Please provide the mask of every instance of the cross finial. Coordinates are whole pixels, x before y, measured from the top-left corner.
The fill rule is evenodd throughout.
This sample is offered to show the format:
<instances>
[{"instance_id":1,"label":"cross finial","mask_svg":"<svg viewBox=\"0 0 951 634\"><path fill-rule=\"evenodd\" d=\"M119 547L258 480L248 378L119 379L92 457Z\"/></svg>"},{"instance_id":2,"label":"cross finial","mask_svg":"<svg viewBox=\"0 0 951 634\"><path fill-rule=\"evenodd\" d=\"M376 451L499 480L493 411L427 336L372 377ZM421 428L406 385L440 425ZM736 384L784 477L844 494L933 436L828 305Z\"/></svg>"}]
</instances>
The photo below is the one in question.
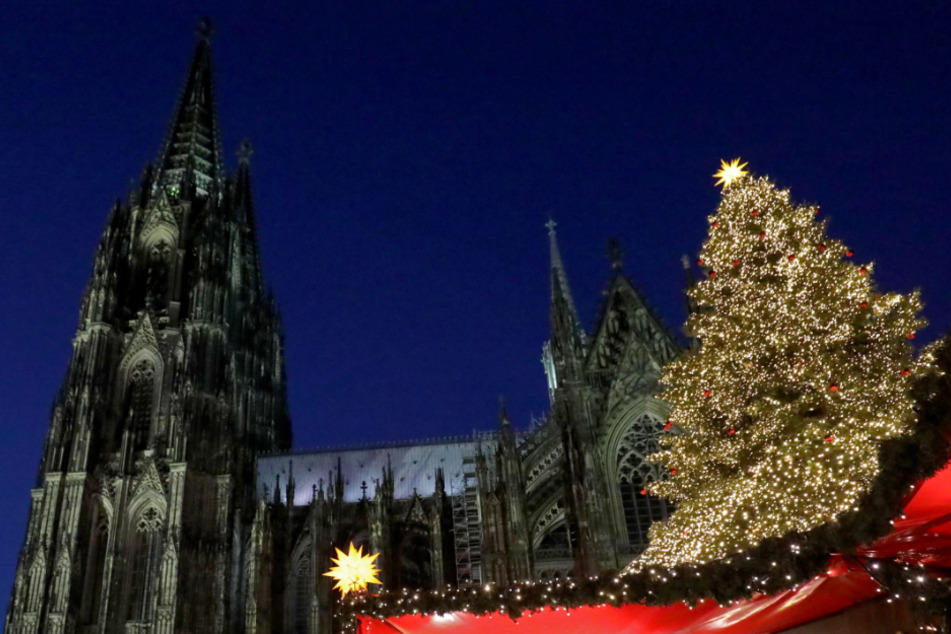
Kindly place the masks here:
<instances>
[{"instance_id":1,"label":"cross finial","mask_svg":"<svg viewBox=\"0 0 951 634\"><path fill-rule=\"evenodd\" d=\"M196 34L199 39L209 42L214 32L214 28L211 19L207 17L203 17L196 29Z\"/></svg>"},{"instance_id":2,"label":"cross finial","mask_svg":"<svg viewBox=\"0 0 951 634\"><path fill-rule=\"evenodd\" d=\"M547 229L548 227L549 233L550 236L556 232L554 230L557 225L557 224L550 216L548 221L545 225Z\"/></svg>"},{"instance_id":3,"label":"cross finial","mask_svg":"<svg viewBox=\"0 0 951 634\"><path fill-rule=\"evenodd\" d=\"M242 140L237 153L239 163L243 165L248 165L253 154L253 148L249 140L246 138Z\"/></svg>"},{"instance_id":4,"label":"cross finial","mask_svg":"<svg viewBox=\"0 0 951 634\"><path fill-rule=\"evenodd\" d=\"M618 239L616 238L612 238L608 240L607 256L611 263L611 267L613 270L620 271L623 266L623 250Z\"/></svg>"}]
</instances>

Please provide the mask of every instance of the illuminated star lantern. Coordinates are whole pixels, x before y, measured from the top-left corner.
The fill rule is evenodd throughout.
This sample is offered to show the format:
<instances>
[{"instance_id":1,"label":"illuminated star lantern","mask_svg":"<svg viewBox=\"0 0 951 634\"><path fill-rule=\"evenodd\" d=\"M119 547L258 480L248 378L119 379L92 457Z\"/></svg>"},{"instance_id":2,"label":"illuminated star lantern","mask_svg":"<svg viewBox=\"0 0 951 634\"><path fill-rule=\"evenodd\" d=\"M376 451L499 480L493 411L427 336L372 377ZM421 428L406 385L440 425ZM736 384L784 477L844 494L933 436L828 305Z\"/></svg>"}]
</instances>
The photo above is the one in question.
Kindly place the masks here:
<instances>
[{"instance_id":1,"label":"illuminated star lantern","mask_svg":"<svg viewBox=\"0 0 951 634\"><path fill-rule=\"evenodd\" d=\"M323 575L334 578L337 582L333 589L340 589L342 597L351 592L359 592L365 590L370 583L379 584L383 583L375 576L380 572L374 561L380 554L363 555L362 546L356 549L351 541L348 554L336 548L337 559L330 559L336 565Z\"/></svg>"},{"instance_id":2,"label":"illuminated star lantern","mask_svg":"<svg viewBox=\"0 0 951 634\"><path fill-rule=\"evenodd\" d=\"M728 187L734 182L743 176L749 173L743 169L749 163L744 163L740 164L740 158L736 158L729 163L721 159L721 169L712 176L719 179L715 184L718 185L723 184L724 188Z\"/></svg>"}]
</instances>

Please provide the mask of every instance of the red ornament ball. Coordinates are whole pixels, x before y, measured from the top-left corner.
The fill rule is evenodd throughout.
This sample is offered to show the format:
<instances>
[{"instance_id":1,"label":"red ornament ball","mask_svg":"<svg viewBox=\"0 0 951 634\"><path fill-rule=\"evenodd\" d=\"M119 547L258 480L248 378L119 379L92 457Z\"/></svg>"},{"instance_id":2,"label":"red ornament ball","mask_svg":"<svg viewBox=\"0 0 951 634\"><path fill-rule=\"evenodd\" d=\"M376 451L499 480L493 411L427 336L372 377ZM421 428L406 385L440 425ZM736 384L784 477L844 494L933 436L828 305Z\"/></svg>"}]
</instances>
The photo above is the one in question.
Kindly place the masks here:
<instances>
[{"instance_id":1,"label":"red ornament ball","mask_svg":"<svg viewBox=\"0 0 951 634\"><path fill-rule=\"evenodd\" d=\"M716 271L711 270L708 275L710 278L714 278L716 275Z\"/></svg>"},{"instance_id":2,"label":"red ornament ball","mask_svg":"<svg viewBox=\"0 0 951 634\"><path fill-rule=\"evenodd\" d=\"M735 435L736 432L734 428L732 426L728 431L728 435L732 436Z\"/></svg>"},{"instance_id":3,"label":"red ornament ball","mask_svg":"<svg viewBox=\"0 0 951 634\"><path fill-rule=\"evenodd\" d=\"M669 420L667 420L663 428L664 431L667 431L673 426L673 422Z\"/></svg>"},{"instance_id":4,"label":"red ornament ball","mask_svg":"<svg viewBox=\"0 0 951 634\"><path fill-rule=\"evenodd\" d=\"M643 495L647 495L647 491L646 488L642 488L640 491L640 494Z\"/></svg>"},{"instance_id":5,"label":"red ornament ball","mask_svg":"<svg viewBox=\"0 0 951 634\"><path fill-rule=\"evenodd\" d=\"M733 266L738 266L740 263L738 259L734 259L732 262Z\"/></svg>"},{"instance_id":6,"label":"red ornament ball","mask_svg":"<svg viewBox=\"0 0 951 634\"><path fill-rule=\"evenodd\" d=\"M911 340L915 339L915 333L911 332L912 333L908 333L907 337L910 341Z\"/></svg>"},{"instance_id":7,"label":"red ornament ball","mask_svg":"<svg viewBox=\"0 0 951 634\"><path fill-rule=\"evenodd\" d=\"M712 393L712 390L710 389L705 389L703 392L703 396L706 397L710 397Z\"/></svg>"},{"instance_id":8,"label":"red ornament ball","mask_svg":"<svg viewBox=\"0 0 951 634\"><path fill-rule=\"evenodd\" d=\"M848 257L852 257L854 254L852 250L846 250L845 254L847 258Z\"/></svg>"},{"instance_id":9,"label":"red ornament ball","mask_svg":"<svg viewBox=\"0 0 951 634\"><path fill-rule=\"evenodd\" d=\"M718 221L714 221L712 224L713 227L718 227L719 225Z\"/></svg>"},{"instance_id":10,"label":"red ornament ball","mask_svg":"<svg viewBox=\"0 0 951 634\"><path fill-rule=\"evenodd\" d=\"M863 267L860 268L859 273L863 275L867 274L868 272L867 268L863 266Z\"/></svg>"},{"instance_id":11,"label":"red ornament ball","mask_svg":"<svg viewBox=\"0 0 951 634\"><path fill-rule=\"evenodd\" d=\"M860 307L863 309L869 308L868 307L868 302L866 301L864 301L860 303Z\"/></svg>"},{"instance_id":12,"label":"red ornament ball","mask_svg":"<svg viewBox=\"0 0 951 634\"><path fill-rule=\"evenodd\" d=\"M814 209L814 215L817 215L819 213L819 209L818 207Z\"/></svg>"},{"instance_id":13,"label":"red ornament ball","mask_svg":"<svg viewBox=\"0 0 951 634\"><path fill-rule=\"evenodd\" d=\"M676 475L678 471L676 468L674 468L670 470L671 475Z\"/></svg>"},{"instance_id":14,"label":"red ornament ball","mask_svg":"<svg viewBox=\"0 0 951 634\"><path fill-rule=\"evenodd\" d=\"M832 384L829 386L829 390L833 392L834 392L838 391L839 387L837 384Z\"/></svg>"},{"instance_id":15,"label":"red ornament ball","mask_svg":"<svg viewBox=\"0 0 951 634\"><path fill-rule=\"evenodd\" d=\"M833 435L829 435L824 438L824 442L829 443L834 442L835 438Z\"/></svg>"},{"instance_id":16,"label":"red ornament ball","mask_svg":"<svg viewBox=\"0 0 951 634\"><path fill-rule=\"evenodd\" d=\"M788 257L788 259L790 262L794 261L796 256L794 254L790 254Z\"/></svg>"},{"instance_id":17,"label":"red ornament ball","mask_svg":"<svg viewBox=\"0 0 951 634\"><path fill-rule=\"evenodd\" d=\"M759 235L760 238L762 239L766 237L766 233L765 232L761 232Z\"/></svg>"},{"instance_id":18,"label":"red ornament ball","mask_svg":"<svg viewBox=\"0 0 951 634\"><path fill-rule=\"evenodd\" d=\"M818 245L818 249L820 252L824 252L826 249L825 245L824 244L820 244Z\"/></svg>"},{"instance_id":19,"label":"red ornament ball","mask_svg":"<svg viewBox=\"0 0 951 634\"><path fill-rule=\"evenodd\" d=\"M702 266L704 265L704 260L702 259L698 259L697 261L697 265Z\"/></svg>"},{"instance_id":20,"label":"red ornament ball","mask_svg":"<svg viewBox=\"0 0 951 634\"><path fill-rule=\"evenodd\" d=\"M751 216L757 216L759 212L757 209L753 209L751 212Z\"/></svg>"},{"instance_id":21,"label":"red ornament ball","mask_svg":"<svg viewBox=\"0 0 951 634\"><path fill-rule=\"evenodd\" d=\"M901 370L901 375L904 376L909 376L910 374L910 370L906 368Z\"/></svg>"}]
</instances>

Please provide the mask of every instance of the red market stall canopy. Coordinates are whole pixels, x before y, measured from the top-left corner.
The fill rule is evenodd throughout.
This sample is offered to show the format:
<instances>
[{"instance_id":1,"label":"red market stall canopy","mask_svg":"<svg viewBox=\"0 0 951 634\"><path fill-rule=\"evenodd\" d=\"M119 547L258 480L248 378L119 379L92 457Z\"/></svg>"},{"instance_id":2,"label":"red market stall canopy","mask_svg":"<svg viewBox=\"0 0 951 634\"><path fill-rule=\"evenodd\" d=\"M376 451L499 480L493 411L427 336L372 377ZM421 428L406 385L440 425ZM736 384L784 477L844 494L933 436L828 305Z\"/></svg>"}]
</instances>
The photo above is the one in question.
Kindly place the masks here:
<instances>
[{"instance_id":1,"label":"red market stall canopy","mask_svg":"<svg viewBox=\"0 0 951 634\"><path fill-rule=\"evenodd\" d=\"M665 606L626 605L619 608L608 606L583 607L569 610L548 608L525 614L516 620L501 614L474 615L463 612L435 615L408 615L383 619L359 618L359 634L467 634L491 630L492 634L571 633L669 634L692 633L768 634L814 621L883 595L883 589L856 560L835 556L826 573L796 588L771 596L759 596L723 607L708 599L692 608L682 603ZM951 466L947 466L918 486L904 506L903 514L894 520L892 533L857 551L858 557L887 558L930 569L945 568L951 561Z\"/></svg>"}]
</instances>

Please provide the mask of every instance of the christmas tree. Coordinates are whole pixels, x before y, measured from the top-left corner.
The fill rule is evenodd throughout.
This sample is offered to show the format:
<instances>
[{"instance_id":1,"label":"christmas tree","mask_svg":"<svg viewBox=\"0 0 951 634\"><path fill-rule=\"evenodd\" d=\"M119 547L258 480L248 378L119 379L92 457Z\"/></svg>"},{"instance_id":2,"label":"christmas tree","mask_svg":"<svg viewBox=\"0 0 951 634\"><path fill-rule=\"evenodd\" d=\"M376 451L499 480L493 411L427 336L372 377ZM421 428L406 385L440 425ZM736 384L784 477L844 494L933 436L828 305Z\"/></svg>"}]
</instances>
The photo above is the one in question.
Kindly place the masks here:
<instances>
[{"instance_id":1,"label":"christmas tree","mask_svg":"<svg viewBox=\"0 0 951 634\"><path fill-rule=\"evenodd\" d=\"M818 207L791 204L788 190L778 190L768 178L748 176L737 159L718 174L725 186L699 259L707 277L690 291L698 308L686 325L700 345L663 369L664 398L672 407L662 451L654 457L665 465L671 477L648 487L652 493L672 500L678 508L668 520L654 524L650 532L650 546L634 566L706 563L746 550L765 539L834 522L841 513L853 511L879 471L879 447L883 441L910 433L916 423L909 388L918 370L910 341L923 325L918 294L878 294L872 282L873 265L852 263L853 253L840 242L826 236L826 221L817 220Z\"/></svg>"}]
</instances>

